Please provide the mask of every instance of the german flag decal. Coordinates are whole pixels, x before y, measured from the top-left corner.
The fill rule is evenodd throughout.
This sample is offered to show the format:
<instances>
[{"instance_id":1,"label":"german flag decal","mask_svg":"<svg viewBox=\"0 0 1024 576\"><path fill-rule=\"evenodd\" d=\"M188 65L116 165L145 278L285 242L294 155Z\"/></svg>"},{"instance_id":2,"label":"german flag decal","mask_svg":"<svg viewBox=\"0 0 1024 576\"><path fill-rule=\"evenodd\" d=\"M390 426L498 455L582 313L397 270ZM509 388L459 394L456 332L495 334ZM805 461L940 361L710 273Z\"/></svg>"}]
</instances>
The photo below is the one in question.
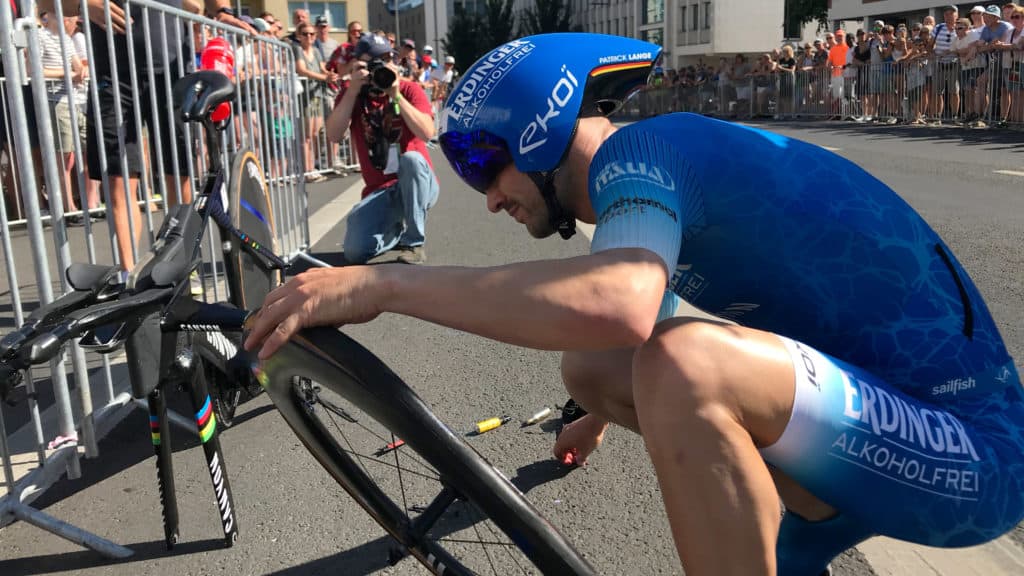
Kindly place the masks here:
<instances>
[{"instance_id":1,"label":"german flag decal","mask_svg":"<svg viewBox=\"0 0 1024 576\"><path fill-rule=\"evenodd\" d=\"M606 73L639 68L649 67L652 65L652 61L641 61L635 62L610 64L596 68L589 74L592 78Z\"/></svg>"}]
</instances>

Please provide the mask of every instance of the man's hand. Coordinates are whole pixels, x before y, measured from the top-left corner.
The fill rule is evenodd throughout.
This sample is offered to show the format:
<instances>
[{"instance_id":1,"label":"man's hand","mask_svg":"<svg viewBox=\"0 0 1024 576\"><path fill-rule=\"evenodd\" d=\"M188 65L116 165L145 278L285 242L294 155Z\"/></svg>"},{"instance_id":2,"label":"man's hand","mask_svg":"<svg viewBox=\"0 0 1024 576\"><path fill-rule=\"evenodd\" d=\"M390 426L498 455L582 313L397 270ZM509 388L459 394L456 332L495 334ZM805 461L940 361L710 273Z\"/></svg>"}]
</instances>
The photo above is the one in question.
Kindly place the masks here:
<instances>
[{"instance_id":1,"label":"man's hand","mask_svg":"<svg viewBox=\"0 0 1024 576\"><path fill-rule=\"evenodd\" d=\"M395 72L395 79L394 81L387 91L388 96L390 97L392 101L397 101L400 95L401 71L395 64L389 62L384 65Z\"/></svg>"},{"instance_id":2,"label":"man's hand","mask_svg":"<svg viewBox=\"0 0 1024 576\"><path fill-rule=\"evenodd\" d=\"M258 350L258 357L262 360L270 356L292 336L302 328L314 326L340 326L345 324L369 322L381 313L381 300L387 296L380 281L379 267L354 266L328 269L318 268L303 273L268 294L245 344L248 351Z\"/></svg>"},{"instance_id":3,"label":"man's hand","mask_svg":"<svg viewBox=\"0 0 1024 576\"><path fill-rule=\"evenodd\" d=\"M255 35L259 34L253 27L236 17L223 12L215 13L214 19L221 23L236 27Z\"/></svg>"},{"instance_id":4,"label":"man's hand","mask_svg":"<svg viewBox=\"0 0 1024 576\"><path fill-rule=\"evenodd\" d=\"M126 19L126 15L123 9L112 2L108 0L87 0L87 7L89 20L106 31L105 6L109 5L111 19L111 23L115 33L122 34L126 34L126 28L131 22Z\"/></svg>"},{"instance_id":5,"label":"man's hand","mask_svg":"<svg viewBox=\"0 0 1024 576\"><path fill-rule=\"evenodd\" d=\"M566 425L558 436L552 451L555 459L567 465L575 465L584 466L590 454L602 443L604 434L609 424L593 414L586 414L578 420Z\"/></svg>"},{"instance_id":6,"label":"man's hand","mask_svg":"<svg viewBox=\"0 0 1024 576\"><path fill-rule=\"evenodd\" d=\"M366 63L361 61L354 61L351 68L349 90L353 90L357 95L361 90L369 81L369 74Z\"/></svg>"}]
</instances>

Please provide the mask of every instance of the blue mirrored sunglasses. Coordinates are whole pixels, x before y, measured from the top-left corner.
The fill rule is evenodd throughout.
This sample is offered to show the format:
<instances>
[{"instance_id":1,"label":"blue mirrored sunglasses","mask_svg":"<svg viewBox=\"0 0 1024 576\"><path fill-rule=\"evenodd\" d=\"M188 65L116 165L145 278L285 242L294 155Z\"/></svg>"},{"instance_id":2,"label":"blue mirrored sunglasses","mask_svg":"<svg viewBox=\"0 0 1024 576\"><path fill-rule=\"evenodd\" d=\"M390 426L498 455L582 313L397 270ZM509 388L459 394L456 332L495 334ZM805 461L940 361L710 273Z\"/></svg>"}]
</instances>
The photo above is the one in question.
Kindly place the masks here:
<instances>
[{"instance_id":1,"label":"blue mirrored sunglasses","mask_svg":"<svg viewBox=\"0 0 1024 576\"><path fill-rule=\"evenodd\" d=\"M469 134L450 132L440 135L439 142L445 155L459 176L472 188L484 194L503 169L514 161L504 140L485 131L477 131Z\"/></svg>"}]
</instances>

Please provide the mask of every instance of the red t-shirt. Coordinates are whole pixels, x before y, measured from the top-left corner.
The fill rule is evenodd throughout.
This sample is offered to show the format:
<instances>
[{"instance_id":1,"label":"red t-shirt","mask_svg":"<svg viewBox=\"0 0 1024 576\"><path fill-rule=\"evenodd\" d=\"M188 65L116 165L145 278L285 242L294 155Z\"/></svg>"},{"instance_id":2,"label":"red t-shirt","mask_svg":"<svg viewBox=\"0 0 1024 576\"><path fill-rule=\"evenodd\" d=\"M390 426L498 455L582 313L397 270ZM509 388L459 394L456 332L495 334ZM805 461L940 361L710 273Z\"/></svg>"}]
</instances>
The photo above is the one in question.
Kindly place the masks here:
<instances>
[{"instance_id":1,"label":"red t-shirt","mask_svg":"<svg viewBox=\"0 0 1024 576\"><path fill-rule=\"evenodd\" d=\"M397 182L397 174L385 174L373 166L370 157L366 136L368 129L368 121L364 112L364 105L358 97L351 116L350 128L352 139L358 158L365 186L362 192L363 198L367 195ZM392 126L392 130L402 130L398 141L401 153L412 151L420 152L432 169L432 162L425 142L414 135L401 117L395 115L393 106L388 97L383 96L366 101L365 106L372 111L383 111L384 117L383 126ZM430 103L423 89L415 82L400 80L400 92L403 98L421 112L433 116ZM335 106L344 95L348 88L347 83L335 99Z\"/></svg>"}]
</instances>

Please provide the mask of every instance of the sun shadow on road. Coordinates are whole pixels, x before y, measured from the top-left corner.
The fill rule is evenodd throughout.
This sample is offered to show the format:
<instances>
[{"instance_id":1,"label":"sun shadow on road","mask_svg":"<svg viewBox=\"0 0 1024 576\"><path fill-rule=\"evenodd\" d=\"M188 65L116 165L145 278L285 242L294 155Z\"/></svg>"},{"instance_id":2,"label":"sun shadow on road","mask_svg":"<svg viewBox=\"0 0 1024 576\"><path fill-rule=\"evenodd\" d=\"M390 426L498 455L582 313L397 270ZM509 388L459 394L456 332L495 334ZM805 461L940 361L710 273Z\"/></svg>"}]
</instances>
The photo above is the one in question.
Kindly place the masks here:
<instances>
[{"instance_id":1,"label":"sun shadow on road","mask_svg":"<svg viewBox=\"0 0 1024 576\"><path fill-rule=\"evenodd\" d=\"M404 558L404 552L394 539L389 536L382 537L334 555L273 572L274 576L303 576L317 574L345 574L355 576L363 576L375 573L392 565L394 559ZM515 477L509 480L524 494L537 487L546 483L563 478L574 469L562 465L552 459L539 461L520 467ZM432 535L438 539L472 527L483 519L475 507L456 503L431 530ZM403 562L415 561L406 557Z\"/></svg>"},{"instance_id":2,"label":"sun shadow on road","mask_svg":"<svg viewBox=\"0 0 1024 576\"><path fill-rule=\"evenodd\" d=\"M173 550L167 550L163 540L145 542L126 545L135 552L132 557L122 560L110 560L102 557L96 552L89 550L37 556L8 560L0 560L0 574L22 574L28 576L55 573L71 573L76 571L107 566L121 565L127 567L135 563L163 558L169 558L219 550L226 546L223 537L206 540L178 543Z\"/></svg>"}]
</instances>

